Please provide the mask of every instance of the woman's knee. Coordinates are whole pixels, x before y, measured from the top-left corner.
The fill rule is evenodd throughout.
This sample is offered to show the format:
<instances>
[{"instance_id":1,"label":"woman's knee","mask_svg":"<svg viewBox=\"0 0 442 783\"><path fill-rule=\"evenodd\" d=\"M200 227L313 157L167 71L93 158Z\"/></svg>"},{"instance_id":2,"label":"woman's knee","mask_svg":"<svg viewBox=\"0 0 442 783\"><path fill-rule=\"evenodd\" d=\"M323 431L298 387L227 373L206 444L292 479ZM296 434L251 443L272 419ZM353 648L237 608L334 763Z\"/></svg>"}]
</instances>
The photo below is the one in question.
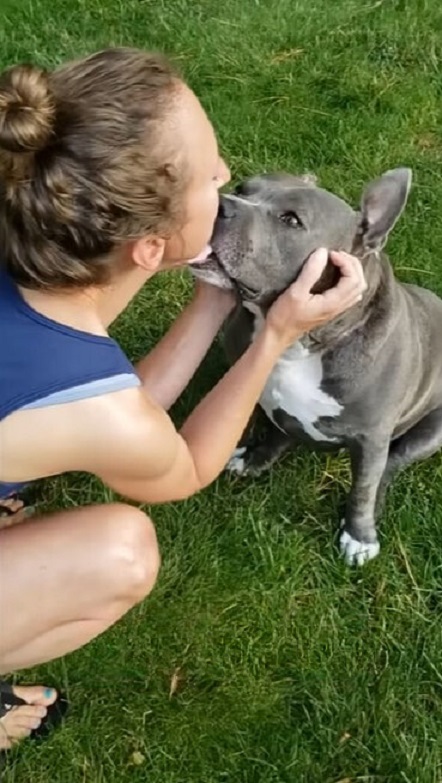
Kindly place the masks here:
<instances>
[{"instance_id":1,"label":"woman's knee","mask_svg":"<svg viewBox=\"0 0 442 783\"><path fill-rule=\"evenodd\" d=\"M133 605L148 595L154 587L160 567L160 556L155 529L151 519L139 509L129 505L121 504L113 504L106 507L104 514L103 525L105 529L100 550L100 560L107 575L111 577L110 581L112 592L116 593L115 598L126 600Z\"/></svg>"}]
</instances>

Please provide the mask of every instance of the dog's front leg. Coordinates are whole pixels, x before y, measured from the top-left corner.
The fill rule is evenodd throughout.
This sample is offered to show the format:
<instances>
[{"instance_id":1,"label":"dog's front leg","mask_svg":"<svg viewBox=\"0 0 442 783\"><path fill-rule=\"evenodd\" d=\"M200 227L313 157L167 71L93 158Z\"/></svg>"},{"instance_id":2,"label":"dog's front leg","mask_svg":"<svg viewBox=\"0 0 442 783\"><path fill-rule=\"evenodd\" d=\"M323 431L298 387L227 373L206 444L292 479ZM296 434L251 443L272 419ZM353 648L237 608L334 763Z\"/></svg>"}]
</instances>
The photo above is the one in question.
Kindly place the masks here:
<instances>
[{"instance_id":1,"label":"dog's front leg","mask_svg":"<svg viewBox=\"0 0 442 783\"><path fill-rule=\"evenodd\" d=\"M243 476L258 476L267 470L284 454L294 445L293 439L274 425L265 415L262 429L255 441L249 439L247 443L242 444L237 448L227 466L227 470L231 473Z\"/></svg>"},{"instance_id":2,"label":"dog's front leg","mask_svg":"<svg viewBox=\"0 0 442 783\"><path fill-rule=\"evenodd\" d=\"M352 487L348 497L346 514L340 540L340 548L348 564L361 564L377 556L380 548L376 530L375 511L378 488L387 463L390 441L383 435L378 438L363 438L352 444L350 450L352 473Z\"/></svg>"}]
</instances>

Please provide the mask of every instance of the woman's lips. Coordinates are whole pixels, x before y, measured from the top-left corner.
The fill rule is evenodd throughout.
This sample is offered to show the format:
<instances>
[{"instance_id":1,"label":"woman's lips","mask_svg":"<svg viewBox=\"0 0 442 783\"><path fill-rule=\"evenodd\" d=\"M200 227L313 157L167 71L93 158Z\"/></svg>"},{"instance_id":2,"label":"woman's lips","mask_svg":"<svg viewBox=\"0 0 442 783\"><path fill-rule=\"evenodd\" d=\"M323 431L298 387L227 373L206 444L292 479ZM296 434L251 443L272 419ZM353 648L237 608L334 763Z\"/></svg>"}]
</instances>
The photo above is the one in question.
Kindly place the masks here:
<instances>
[{"instance_id":1,"label":"woman's lips","mask_svg":"<svg viewBox=\"0 0 442 783\"><path fill-rule=\"evenodd\" d=\"M202 252L192 259L191 259L187 262L190 264L200 264L206 262L209 257L212 251L212 249L210 245L209 244L201 251Z\"/></svg>"}]
</instances>

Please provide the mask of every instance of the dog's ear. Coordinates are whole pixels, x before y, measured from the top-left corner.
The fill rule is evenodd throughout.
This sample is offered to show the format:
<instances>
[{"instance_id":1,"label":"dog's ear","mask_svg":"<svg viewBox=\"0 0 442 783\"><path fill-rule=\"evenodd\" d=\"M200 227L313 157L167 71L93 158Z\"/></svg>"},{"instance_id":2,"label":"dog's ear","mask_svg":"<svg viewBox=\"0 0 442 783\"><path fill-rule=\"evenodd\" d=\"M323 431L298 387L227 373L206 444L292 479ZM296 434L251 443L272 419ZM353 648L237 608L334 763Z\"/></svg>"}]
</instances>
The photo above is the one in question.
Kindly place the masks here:
<instances>
[{"instance_id":1,"label":"dog's ear","mask_svg":"<svg viewBox=\"0 0 442 783\"><path fill-rule=\"evenodd\" d=\"M318 183L318 179L317 176L312 173L308 172L305 173L298 176L298 177L301 183L309 187L317 187Z\"/></svg>"},{"instance_id":2,"label":"dog's ear","mask_svg":"<svg viewBox=\"0 0 442 783\"><path fill-rule=\"evenodd\" d=\"M361 217L358 232L361 238L363 248L367 251L380 251L385 244L389 234L402 212L406 204L411 184L412 176L411 170L407 168L398 168L389 171L368 185L362 196L360 212Z\"/></svg>"},{"instance_id":3,"label":"dog's ear","mask_svg":"<svg viewBox=\"0 0 442 783\"><path fill-rule=\"evenodd\" d=\"M289 188L296 187L305 187L314 188L318 186L318 179L316 175L310 172L305 172L301 174L286 174L280 175L280 179L275 179L275 184Z\"/></svg>"},{"instance_id":4,"label":"dog's ear","mask_svg":"<svg viewBox=\"0 0 442 783\"><path fill-rule=\"evenodd\" d=\"M240 196L252 196L257 193L261 192L267 187L277 186L280 189L289 189L297 187L309 187L313 188L317 186L318 181L315 175L309 172L298 175L282 172L270 172L251 177L237 184L234 189L234 194Z\"/></svg>"}]
</instances>

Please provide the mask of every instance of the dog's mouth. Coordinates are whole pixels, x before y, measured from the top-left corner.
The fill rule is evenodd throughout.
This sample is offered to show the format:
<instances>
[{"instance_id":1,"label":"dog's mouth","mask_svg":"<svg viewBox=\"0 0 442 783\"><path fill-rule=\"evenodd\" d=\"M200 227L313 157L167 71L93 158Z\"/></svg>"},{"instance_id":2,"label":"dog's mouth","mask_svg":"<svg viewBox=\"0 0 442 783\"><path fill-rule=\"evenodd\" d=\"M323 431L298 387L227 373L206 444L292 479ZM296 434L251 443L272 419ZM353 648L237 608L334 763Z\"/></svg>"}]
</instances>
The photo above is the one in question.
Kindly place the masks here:
<instances>
[{"instance_id":1,"label":"dog's mouth","mask_svg":"<svg viewBox=\"0 0 442 783\"><path fill-rule=\"evenodd\" d=\"M216 251L212 247L210 251L204 259L200 261L191 262L190 267L192 271L204 272L204 270L217 268L222 274L226 274L228 276L226 271Z\"/></svg>"},{"instance_id":2,"label":"dog's mouth","mask_svg":"<svg viewBox=\"0 0 442 783\"><path fill-rule=\"evenodd\" d=\"M198 278L206 281L211 284L224 289L236 289L237 285L235 279L228 273L215 250L211 249L210 253L204 261L193 263L190 266L190 271Z\"/></svg>"},{"instance_id":3,"label":"dog's mouth","mask_svg":"<svg viewBox=\"0 0 442 783\"><path fill-rule=\"evenodd\" d=\"M242 301L257 302L260 298L260 292L250 287L234 276L228 271L216 251L212 249L206 260L202 262L192 263L190 267L191 272L198 278L218 287L235 291Z\"/></svg>"}]
</instances>

